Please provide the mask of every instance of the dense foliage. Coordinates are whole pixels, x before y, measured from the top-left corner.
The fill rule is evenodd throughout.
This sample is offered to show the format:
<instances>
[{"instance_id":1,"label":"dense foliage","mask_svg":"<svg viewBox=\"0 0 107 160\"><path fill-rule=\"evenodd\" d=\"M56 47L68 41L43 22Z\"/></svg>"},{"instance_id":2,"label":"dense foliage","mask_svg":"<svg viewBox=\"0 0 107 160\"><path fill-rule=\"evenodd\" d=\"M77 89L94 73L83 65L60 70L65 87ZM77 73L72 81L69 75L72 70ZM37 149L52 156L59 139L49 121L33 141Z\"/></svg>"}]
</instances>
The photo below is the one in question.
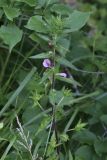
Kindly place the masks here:
<instances>
[{"instance_id":1,"label":"dense foliage","mask_svg":"<svg viewBox=\"0 0 107 160\"><path fill-rule=\"evenodd\" d=\"M107 106L107 54L106 56L107 50L107 0L67 0L66 3L58 0L0 0L0 154L1 160L107 160Z\"/></svg>"}]
</instances>

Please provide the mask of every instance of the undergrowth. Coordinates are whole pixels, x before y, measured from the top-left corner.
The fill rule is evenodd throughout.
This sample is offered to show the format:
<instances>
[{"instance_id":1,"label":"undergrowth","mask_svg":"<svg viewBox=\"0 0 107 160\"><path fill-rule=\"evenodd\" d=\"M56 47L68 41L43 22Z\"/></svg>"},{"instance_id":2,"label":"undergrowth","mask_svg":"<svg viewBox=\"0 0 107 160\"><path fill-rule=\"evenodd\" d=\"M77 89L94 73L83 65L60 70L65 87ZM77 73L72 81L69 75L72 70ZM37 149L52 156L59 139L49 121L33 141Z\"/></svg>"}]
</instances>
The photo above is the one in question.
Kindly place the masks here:
<instances>
[{"instance_id":1,"label":"undergrowth","mask_svg":"<svg viewBox=\"0 0 107 160\"><path fill-rule=\"evenodd\" d=\"M106 0L76 0L67 1L49 0L0 0L0 154L1 160L107 160L107 106L107 78L107 30L106 32L107 24L107 4Z\"/></svg>"}]
</instances>

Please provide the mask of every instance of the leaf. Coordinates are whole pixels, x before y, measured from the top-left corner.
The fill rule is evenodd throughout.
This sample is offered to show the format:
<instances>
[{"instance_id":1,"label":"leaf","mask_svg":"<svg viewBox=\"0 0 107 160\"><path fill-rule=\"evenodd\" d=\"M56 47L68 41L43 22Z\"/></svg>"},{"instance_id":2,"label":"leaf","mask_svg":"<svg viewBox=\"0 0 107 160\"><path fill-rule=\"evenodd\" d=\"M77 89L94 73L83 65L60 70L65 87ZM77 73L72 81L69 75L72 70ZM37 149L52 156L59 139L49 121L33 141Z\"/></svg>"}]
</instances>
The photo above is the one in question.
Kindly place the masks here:
<instances>
[{"instance_id":1,"label":"leaf","mask_svg":"<svg viewBox=\"0 0 107 160\"><path fill-rule=\"evenodd\" d=\"M107 154L107 138L103 140L104 139L100 140L102 139L99 140L96 140L94 144L94 147L97 154L101 156L101 154Z\"/></svg>"},{"instance_id":2,"label":"leaf","mask_svg":"<svg viewBox=\"0 0 107 160\"><path fill-rule=\"evenodd\" d=\"M19 2L23 2L27 4L32 7L36 5L36 0L16 0Z\"/></svg>"},{"instance_id":3,"label":"leaf","mask_svg":"<svg viewBox=\"0 0 107 160\"><path fill-rule=\"evenodd\" d=\"M78 70L73 64L64 58L57 58L56 61L60 64L75 70Z\"/></svg>"},{"instance_id":4,"label":"leaf","mask_svg":"<svg viewBox=\"0 0 107 160\"><path fill-rule=\"evenodd\" d=\"M70 40L66 38L64 38L60 37L62 38L58 40L56 48L59 53L63 56L66 56L64 55L68 52L70 45Z\"/></svg>"},{"instance_id":5,"label":"leaf","mask_svg":"<svg viewBox=\"0 0 107 160\"><path fill-rule=\"evenodd\" d=\"M52 77L52 70L46 70L48 71L44 72L43 76L40 82L40 84L44 83L45 81L51 77Z\"/></svg>"},{"instance_id":6,"label":"leaf","mask_svg":"<svg viewBox=\"0 0 107 160\"><path fill-rule=\"evenodd\" d=\"M10 144L8 145L1 158L1 160L5 160L6 157L8 153L12 147L16 139L16 137L14 137L10 142Z\"/></svg>"},{"instance_id":7,"label":"leaf","mask_svg":"<svg viewBox=\"0 0 107 160\"><path fill-rule=\"evenodd\" d=\"M0 20L3 14L3 10L1 8L0 11Z\"/></svg>"},{"instance_id":8,"label":"leaf","mask_svg":"<svg viewBox=\"0 0 107 160\"><path fill-rule=\"evenodd\" d=\"M49 96L49 100L52 105L58 104L59 102L63 97L63 93L60 91L54 90L50 90Z\"/></svg>"},{"instance_id":9,"label":"leaf","mask_svg":"<svg viewBox=\"0 0 107 160\"><path fill-rule=\"evenodd\" d=\"M5 0L0 0L0 7L4 7L7 6L7 1Z\"/></svg>"},{"instance_id":10,"label":"leaf","mask_svg":"<svg viewBox=\"0 0 107 160\"><path fill-rule=\"evenodd\" d=\"M28 74L25 78L20 84L20 85L13 94L5 105L0 112L0 118L4 112L8 109L13 102L21 92L23 89L31 79L34 74L36 70L35 66L30 72L29 74L28 72Z\"/></svg>"},{"instance_id":11,"label":"leaf","mask_svg":"<svg viewBox=\"0 0 107 160\"><path fill-rule=\"evenodd\" d=\"M64 24L66 25L64 25L66 29L65 32L67 32L67 33L76 31L80 29L85 25L89 18L90 14L89 12L81 12L76 10L67 18L65 18Z\"/></svg>"},{"instance_id":12,"label":"leaf","mask_svg":"<svg viewBox=\"0 0 107 160\"><path fill-rule=\"evenodd\" d=\"M70 14L72 10L70 6L69 5L61 4L55 4L51 7L51 11L54 12L55 12L62 15L69 15Z\"/></svg>"},{"instance_id":13,"label":"leaf","mask_svg":"<svg viewBox=\"0 0 107 160\"><path fill-rule=\"evenodd\" d=\"M92 160L93 158L93 152L91 148L92 147L90 147L86 145L82 146L75 152L75 160Z\"/></svg>"},{"instance_id":14,"label":"leaf","mask_svg":"<svg viewBox=\"0 0 107 160\"><path fill-rule=\"evenodd\" d=\"M100 3L105 4L107 3L107 1L105 0L98 0Z\"/></svg>"},{"instance_id":15,"label":"leaf","mask_svg":"<svg viewBox=\"0 0 107 160\"><path fill-rule=\"evenodd\" d=\"M52 53L50 52L46 53L44 53L38 54L34 56L29 57L32 59L39 59L50 58L52 55Z\"/></svg>"},{"instance_id":16,"label":"leaf","mask_svg":"<svg viewBox=\"0 0 107 160\"><path fill-rule=\"evenodd\" d=\"M18 27L13 24L6 26L1 26L0 31L0 36L3 40L5 44L9 45L9 51L11 52L13 48L17 43L21 41L22 36L22 32Z\"/></svg>"},{"instance_id":17,"label":"leaf","mask_svg":"<svg viewBox=\"0 0 107 160\"><path fill-rule=\"evenodd\" d=\"M20 13L19 9L10 7L3 7L5 14L10 21L14 21L12 20L20 15Z\"/></svg>"},{"instance_id":18,"label":"leaf","mask_svg":"<svg viewBox=\"0 0 107 160\"><path fill-rule=\"evenodd\" d=\"M73 79L71 78L67 78L59 76L56 76L56 80L57 79L64 82L78 86L81 86L81 84Z\"/></svg>"},{"instance_id":19,"label":"leaf","mask_svg":"<svg viewBox=\"0 0 107 160\"><path fill-rule=\"evenodd\" d=\"M26 26L25 27L31 30L33 30L37 32L46 33L47 33L47 24L42 20L42 16L34 16L30 18Z\"/></svg>"},{"instance_id":20,"label":"leaf","mask_svg":"<svg viewBox=\"0 0 107 160\"><path fill-rule=\"evenodd\" d=\"M93 144L96 139L96 138L95 134L91 132L86 129L79 131L74 134L72 138L80 142L81 143L89 144Z\"/></svg>"},{"instance_id":21,"label":"leaf","mask_svg":"<svg viewBox=\"0 0 107 160\"><path fill-rule=\"evenodd\" d=\"M69 160L73 160L73 157L70 150L69 151Z\"/></svg>"},{"instance_id":22,"label":"leaf","mask_svg":"<svg viewBox=\"0 0 107 160\"><path fill-rule=\"evenodd\" d=\"M107 114L103 115L100 117L101 121L105 123L106 125L107 123Z\"/></svg>"},{"instance_id":23,"label":"leaf","mask_svg":"<svg viewBox=\"0 0 107 160\"><path fill-rule=\"evenodd\" d=\"M76 103L78 103L83 100L89 98L90 98L99 94L99 91L95 91L97 92L93 92L89 94L87 94L81 97L69 100L67 103L69 105Z\"/></svg>"},{"instance_id":24,"label":"leaf","mask_svg":"<svg viewBox=\"0 0 107 160\"><path fill-rule=\"evenodd\" d=\"M0 129L2 129L4 125L3 122L0 122Z\"/></svg>"}]
</instances>

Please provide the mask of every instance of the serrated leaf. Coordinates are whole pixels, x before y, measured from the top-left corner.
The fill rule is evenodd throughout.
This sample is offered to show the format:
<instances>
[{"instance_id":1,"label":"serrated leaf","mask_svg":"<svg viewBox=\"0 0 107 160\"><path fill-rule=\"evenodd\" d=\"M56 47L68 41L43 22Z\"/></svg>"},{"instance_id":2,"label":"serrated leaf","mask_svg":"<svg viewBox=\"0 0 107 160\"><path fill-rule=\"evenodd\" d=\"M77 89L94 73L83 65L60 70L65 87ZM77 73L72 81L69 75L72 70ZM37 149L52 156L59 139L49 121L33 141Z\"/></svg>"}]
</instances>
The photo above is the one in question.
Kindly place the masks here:
<instances>
[{"instance_id":1,"label":"serrated leaf","mask_svg":"<svg viewBox=\"0 0 107 160\"><path fill-rule=\"evenodd\" d=\"M26 26L25 27L31 30L33 30L37 32L43 33L47 33L47 24L42 20L42 16L34 16L30 18Z\"/></svg>"},{"instance_id":2,"label":"serrated leaf","mask_svg":"<svg viewBox=\"0 0 107 160\"><path fill-rule=\"evenodd\" d=\"M89 18L90 14L89 12L82 12L75 10L69 17L65 19L65 22L64 20L65 28L68 29L64 31L67 32L67 33L76 31L80 29L85 25Z\"/></svg>"},{"instance_id":3,"label":"serrated leaf","mask_svg":"<svg viewBox=\"0 0 107 160\"><path fill-rule=\"evenodd\" d=\"M9 51L11 52L13 48L17 43L21 41L22 36L22 32L16 25L12 24L11 25L5 26L1 26L0 31L0 37L4 42L5 44L9 45Z\"/></svg>"},{"instance_id":4,"label":"serrated leaf","mask_svg":"<svg viewBox=\"0 0 107 160\"><path fill-rule=\"evenodd\" d=\"M20 13L19 9L11 7L3 7L6 17L11 21L14 21L12 20L20 15Z\"/></svg>"}]
</instances>

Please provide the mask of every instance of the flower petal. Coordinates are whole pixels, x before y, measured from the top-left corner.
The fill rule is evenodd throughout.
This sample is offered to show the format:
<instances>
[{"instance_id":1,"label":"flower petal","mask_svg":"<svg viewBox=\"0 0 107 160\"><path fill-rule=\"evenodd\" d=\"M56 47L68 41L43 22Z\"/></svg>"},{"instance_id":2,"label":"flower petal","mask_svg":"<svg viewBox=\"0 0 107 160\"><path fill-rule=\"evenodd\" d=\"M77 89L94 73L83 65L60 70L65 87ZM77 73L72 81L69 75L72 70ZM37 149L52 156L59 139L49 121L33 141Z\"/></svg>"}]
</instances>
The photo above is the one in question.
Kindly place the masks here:
<instances>
[{"instance_id":1,"label":"flower petal","mask_svg":"<svg viewBox=\"0 0 107 160\"><path fill-rule=\"evenodd\" d=\"M51 67L51 65L52 65L50 60L48 59L44 59L43 64L44 67L47 68Z\"/></svg>"},{"instance_id":2,"label":"flower petal","mask_svg":"<svg viewBox=\"0 0 107 160\"><path fill-rule=\"evenodd\" d=\"M67 76L67 74L65 73L59 73L55 74L66 78Z\"/></svg>"}]
</instances>

